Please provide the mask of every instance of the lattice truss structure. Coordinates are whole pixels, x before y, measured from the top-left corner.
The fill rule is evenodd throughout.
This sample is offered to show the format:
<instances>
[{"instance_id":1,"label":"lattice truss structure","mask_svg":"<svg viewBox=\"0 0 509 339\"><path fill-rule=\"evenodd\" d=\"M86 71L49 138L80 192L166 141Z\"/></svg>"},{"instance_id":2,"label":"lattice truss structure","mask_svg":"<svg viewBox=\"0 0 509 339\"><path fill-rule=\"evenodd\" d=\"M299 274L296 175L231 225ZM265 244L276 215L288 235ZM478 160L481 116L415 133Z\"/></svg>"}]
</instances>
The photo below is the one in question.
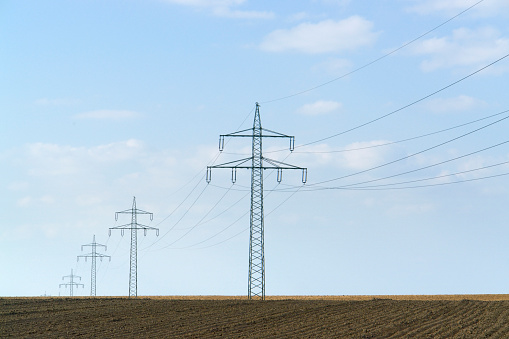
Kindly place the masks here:
<instances>
[{"instance_id":1,"label":"lattice truss structure","mask_svg":"<svg viewBox=\"0 0 509 339\"><path fill-rule=\"evenodd\" d=\"M108 258L111 262L111 257L107 255L96 252L98 247L103 247L105 251L107 249L106 245L96 243L95 236L94 234L93 238L93 242L89 244L81 245L81 251L83 251L84 247L91 247L91 253L86 254L77 256L77 260L79 261L79 258L85 258L85 261L87 261L87 258L91 258L91 291L90 296L96 296L96 259L99 258L102 262L103 258Z\"/></svg>"},{"instance_id":2,"label":"lattice truss structure","mask_svg":"<svg viewBox=\"0 0 509 339\"><path fill-rule=\"evenodd\" d=\"M65 288L70 287L70 296L73 297L74 295L74 287L79 288L80 286L83 288L84 288L84 284L75 282L76 278L78 278L80 282L81 281L81 277L73 274L73 269L71 269L71 274L66 276L64 276L63 275L62 280L68 279L68 282L60 284L59 287L60 287L64 286Z\"/></svg>"},{"instance_id":3,"label":"lattice truss structure","mask_svg":"<svg viewBox=\"0 0 509 339\"><path fill-rule=\"evenodd\" d=\"M153 213L138 209L136 206L136 197L133 197L133 201L132 208L125 211L115 212L115 220L118 220L119 214L131 214L131 223L109 228L109 235L111 235L111 230L120 230L123 237L125 230L130 230L131 236L130 259L129 291L129 297L137 297L137 234L138 230L143 230L145 237L148 230L155 230L158 237L160 229L144 225L137 223L137 216L141 214L150 216L150 220L153 220Z\"/></svg>"},{"instance_id":4,"label":"lattice truss structure","mask_svg":"<svg viewBox=\"0 0 509 339\"><path fill-rule=\"evenodd\" d=\"M206 179L209 183L211 180L211 172L213 168L228 168L232 170L232 182L235 183L237 169L251 169L251 197L250 220L249 263L248 290L248 298L265 300L265 267L264 244L264 222L263 199L263 171L267 169L277 170L277 181L281 183L283 170L302 170L302 182L305 183L307 179L307 168L299 167L264 157L262 154L262 142L263 138L288 138L290 141L290 151L294 150L295 137L276 132L263 128L262 129L258 102L256 104L256 109L252 128L243 130L228 134L220 135L219 142L219 150L223 151L225 137L244 137L252 139L252 156L250 157L221 164L207 167Z\"/></svg>"}]
</instances>

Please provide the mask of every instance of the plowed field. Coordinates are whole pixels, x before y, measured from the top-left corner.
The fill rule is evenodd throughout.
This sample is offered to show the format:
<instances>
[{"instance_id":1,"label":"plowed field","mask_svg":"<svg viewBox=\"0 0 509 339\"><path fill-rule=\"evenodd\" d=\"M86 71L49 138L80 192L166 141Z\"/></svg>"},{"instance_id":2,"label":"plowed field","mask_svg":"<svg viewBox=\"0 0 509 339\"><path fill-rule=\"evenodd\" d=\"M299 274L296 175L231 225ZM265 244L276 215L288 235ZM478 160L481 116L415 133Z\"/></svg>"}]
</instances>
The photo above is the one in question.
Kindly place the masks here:
<instances>
[{"instance_id":1,"label":"plowed field","mask_svg":"<svg viewBox=\"0 0 509 339\"><path fill-rule=\"evenodd\" d=\"M271 298L265 301L250 301L239 298L135 298L0 298L0 337L51 338L93 337L98 338L118 337L133 338L143 337L190 338L211 338L216 337L239 338L468 338L509 338L509 301L503 297L473 297L469 300L469 296L457 297L387 297L376 297Z\"/></svg>"}]
</instances>

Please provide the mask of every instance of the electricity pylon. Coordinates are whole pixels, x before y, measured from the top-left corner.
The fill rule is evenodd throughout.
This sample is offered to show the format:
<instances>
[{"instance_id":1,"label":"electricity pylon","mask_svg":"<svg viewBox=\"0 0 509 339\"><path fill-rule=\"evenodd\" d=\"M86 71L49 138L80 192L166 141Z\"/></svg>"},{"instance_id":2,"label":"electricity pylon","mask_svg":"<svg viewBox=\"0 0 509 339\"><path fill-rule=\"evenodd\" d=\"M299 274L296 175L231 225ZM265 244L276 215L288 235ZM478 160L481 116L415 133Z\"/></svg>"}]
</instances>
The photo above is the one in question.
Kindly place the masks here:
<instances>
[{"instance_id":1,"label":"electricity pylon","mask_svg":"<svg viewBox=\"0 0 509 339\"><path fill-rule=\"evenodd\" d=\"M83 251L83 248L89 246L92 248L92 252L88 254L84 255L77 255L77 261L81 257L85 258L85 261L87 261L87 258L92 258L91 273L91 296L96 296L96 258L100 258L101 262L105 256L111 261L111 257L97 252L97 247L104 247L105 252L107 249L106 245L96 243L95 238L95 234L93 237L93 241L91 244L81 245L81 251Z\"/></svg>"},{"instance_id":2,"label":"electricity pylon","mask_svg":"<svg viewBox=\"0 0 509 339\"><path fill-rule=\"evenodd\" d=\"M153 213L141 210L136 208L136 199L137 198L133 197L133 204L131 209L118 212L115 212L115 220L118 220L118 214L131 214L131 223L114 227L109 228L109 235L111 235L111 230L117 229L121 229L121 234L123 237L125 229L131 230L130 264L129 289L129 297L137 297L137 230L144 230L144 235L146 236L148 230L155 230L158 237L160 229L152 227L143 225L137 222L137 214L146 214L150 215L150 220L153 220Z\"/></svg>"},{"instance_id":3,"label":"electricity pylon","mask_svg":"<svg viewBox=\"0 0 509 339\"><path fill-rule=\"evenodd\" d=\"M232 182L235 183L237 169L251 169L251 198L250 221L249 264L248 289L248 298L265 300L265 268L264 245L264 223L263 200L263 170L269 169L273 169L277 171L277 181L281 183L282 177L282 170L287 169L295 170L296 169L302 170L302 181L304 184L307 180L307 168L298 167L268 158L262 156L262 138L290 138L290 151L294 151L294 136L290 136L262 128L261 123L258 102L256 105L253 128L243 130L228 134L220 135L219 142L219 150L223 151L225 137L247 137L252 138L252 155L251 157L207 167L206 180L209 184L211 180L211 172L212 168L232 168ZM264 161L270 165L264 165Z\"/></svg>"},{"instance_id":4,"label":"electricity pylon","mask_svg":"<svg viewBox=\"0 0 509 339\"><path fill-rule=\"evenodd\" d=\"M70 295L71 297L74 296L73 290L74 286L78 287L81 285L84 289L84 285L80 283L77 283L73 280L78 277L81 282L81 277L73 274L73 270L71 268L71 274L67 276L63 276L62 279L63 281L65 278L69 278L69 282L60 284L59 287L64 286L67 288L67 286L70 286Z\"/></svg>"}]
</instances>

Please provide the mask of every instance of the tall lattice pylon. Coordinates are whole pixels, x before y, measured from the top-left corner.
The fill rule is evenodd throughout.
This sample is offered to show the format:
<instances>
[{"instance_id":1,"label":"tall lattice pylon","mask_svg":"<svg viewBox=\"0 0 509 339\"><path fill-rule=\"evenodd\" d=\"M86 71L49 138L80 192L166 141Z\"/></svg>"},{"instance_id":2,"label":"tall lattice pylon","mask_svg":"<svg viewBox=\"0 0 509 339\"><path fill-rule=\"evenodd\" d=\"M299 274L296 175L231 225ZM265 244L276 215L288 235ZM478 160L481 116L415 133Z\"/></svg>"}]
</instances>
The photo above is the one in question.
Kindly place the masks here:
<instances>
[{"instance_id":1,"label":"tall lattice pylon","mask_svg":"<svg viewBox=\"0 0 509 339\"><path fill-rule=\"evenodd\" d=\"M115 220L118 220L118 214L131 214L131 223L109 228L109 233L111 236L111 230L119 229L121 230L121 234L123 237L125 229L131 230L130 264L129 287L129 297L137 297L137 230L144 230L144 235L146 236L148 230L155 230L158 237L160 229L140 224L137 221L137 215L142 214L147 214L150 216L150 220L153 220L153 213L137 209L136 204L136 199L137 198L133 197L133 203L131 209L118 212L115 213Z\"/></svg>"},{"instance_id":2,"label":"tall lattice pylon","mask_svg":"<svg viewBox=\"0 0 509 339\"><path fill-rule=\"evenodd\" d=\"M74 282L77 277L81 282L81 277L73 274L73 270L71 268L71 274L66 276L63 276L62 279L63 280L67 278L70 280L66 283L63 283L59 285L59 287L64 286L67 288L69 285L70 289L70 296L73 297L74 295L74 287L77 287L82 286L84 289L84 284Z\"/></svg>"},{"instance_id":3,"label":"tall lattice pylon","mask_svg":"<svg viewBox=\"0 0 509 339\"><path fill-rule=\"evenodd\" d=\"M237 169L251 169L251 197L250 220L249 263L248 288L248 298L265 300L265 267L264 244L264 222L263 199L263 170L268 169L273 169L277 171L277 181L282 182L282 169L297 169L302 170L302 182L305 183L307 179L307 169L287 164L282 162L267 158L262 156L262 138L290 138L290 151L294 150L294 136L290 136L262 128L261 123L258 102L256 105L253 128L240 131L224 135L220 135L219 144L219 151L224 150L224 137L247 137L252 138L252 156L250 157L213 166L208 166L206 178L207 182L211 182L211 172L212 168L228 168L232 169L232 182L235 183ZM265 166L264 162L270 164Z\"/></svg>"},{"instance_id":4,"label":"tall lattice pylon","mask_svg":"<svg viewBox=\"0 0 509 339\"><path fill-rule=\"evenodd\" d=\"M95 236L93 234L93 242L89 244L82 245L81 250L82 252L84 247L91 247L91 253L83 255L78 255L77 258L78 262L80 257L85 258L85 261L87 261L87 258L91 258L91 296L96 296L96 258L100 258L101 262L106 256L111 262L111 257L107 255L103 254L97 252L97 247L104 247L105 252L107 248L106 245L96 243Z\"/></svg>"}]
</instances>

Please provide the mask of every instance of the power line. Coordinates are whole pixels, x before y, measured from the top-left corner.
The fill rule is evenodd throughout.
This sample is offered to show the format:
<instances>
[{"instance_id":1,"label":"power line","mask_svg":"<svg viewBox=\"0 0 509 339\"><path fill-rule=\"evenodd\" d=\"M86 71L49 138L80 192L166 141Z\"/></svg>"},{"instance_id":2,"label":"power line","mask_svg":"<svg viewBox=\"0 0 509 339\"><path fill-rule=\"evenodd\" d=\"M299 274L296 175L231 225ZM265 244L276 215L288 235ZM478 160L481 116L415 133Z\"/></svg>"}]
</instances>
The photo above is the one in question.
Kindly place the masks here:
<instances>
[{"instance_id":1,"label":"power line","mask_svg":"<svg viewBox=\"0 0 509 339\"><path fill-rule=\"evenodd\" d=\"M175 228L187 214L196 203L202 195L207 187L206 185L199 195L194 201L191 205L184 213L180 219L167 231L163 235L148 246L142 249L142 251L147 250L160 241L168 234L175 229ZM201 182L199 179L196 184L191 191L177 207L167 216L155 225L158 226L169 218L184 204ZM209 161L209 164L212 165L216 162L219 157L221 156L222 152L218 152L214 158ZM239 128L244 124L255 108L254 106L243 120L239 126ZM177 192L186 186L196 178L200 173L197 173L190 181L180 188ZM230 139L226 141L227 145L231 139Z\"/></svg>"},{"instance_id":2,"label":"power line","mask_svg":"<svg viewBox=\"0 0 509 339\"><path fill-rule=\"evenodd\" d=\"M415 169L384 177L346 185L341 186L341 188L346 188L359 185L388 179L403 175L412 173L433 167L457 160L463 158L476 154L480 153L493 148L509 143L509 140L503 142L481 149L467 154L443 161L430 165ZM316 186L318 187L308 188L304 189L304 191L312 191L330 189L334 189L334 188L322 186Z\"/></svg>"},{"instance_id":3,"label":"power line","mask_svg":"<svg viewBox=\"0 0 509 339\"><path fill-rule=\"evenodd\" d=\"M200 178L200 179L193 188L176 208L166 217L156 224L156 226L158 226L172 216L185 202L191 195L194 191L199 185L202 182L202 178ZM169 231L162 236L164 237ZM161 239L160 237L159 239ZM194 178L193 179L194 181Z\"/></svg>"},{"instance_id":4,"label":"power line","mask_svg":"<svg viewBox=\"0 0 509 339\"><path fill-rule=\"evenodd\" d=\"M390 186L394 186L412 183L427 181L435 180L444 178L451 177L463 174L475 172L504 165L509 164L509 161L499 163L468 170L447 174L425 178L411 180L392 183L385 184L381 184L368 186L354 187L362 184L363 183L333 187L325 187L318 189L311 189L308 191L321 190L332 190L351 189L358 190L363 189L380 188Z\"/></svg>"},{"instance_id":5,"label":"power line","mask_svg":"<svg viewBox=\"0 0 509 339\"><path fill-rule=\"evenodd\" d=\"M465 123L444 129L437 131L417 136L386 143L368 146L363 147L351 148L341 150L321 151L295 151L292 153L305 154L320 154L341 153L369 149L398 144L430 136L438 134L469 125L478 122L503 114L508 113L509 109L504 111ZM279 152L282 150L272 151L273 152ZM265 153L271 153L270 151Z\"/></svg>"},{"instance_id":6,"label":"power line","mask_svg":"<svg viewBox=\"0 0 509 339\"><path fill-rule=\"evenodd\" d=\"M226 227L220 231L209 237L203 240L193 244L185 247L175 248L173 249L183 249L192 248L198 245L208 241L212 239L221 234L237 223L249 214L249 211L243 214L233 222L231 223ZM197 249L201 249L210 247L212 246L208 246L199 248ZM246 227L243 231L247 230L250 228Z\"/></svg>"},{"instance_id":7,"label":"power line","mask_svg":"<svg viewBox=\"0 0 509 339\"><path fill-rule=\"evenodd\" d=\"M234 225L250 212L246 212L237 219L232 223L225 228L209 237L203 240L188 246L176 248L172 249L185 249L192 248L209 240L214 238L224 232L228 229ZM199 223L199 225L207 223L223 214L232 208L239 203L249 195L247 192L243 197L239 199L233 204L226 209L221 212L214 217L202 223ZM234 185L238 186L245 187L245 190L238 190L233 188L233 185L227 188L215 185L209 183L209 185L215 187L231 191L233 190L238 191L250 192L249 187L244 186L236 184ZM264 177L264 181L275 172L273 170L269 174ZM275 190L271 189L266 191L270 192L264 197L269 196ZM267 215L271 214L276 208L267 214ZM208 248L209 246L199 248L198 249Z\"/></svg>"},{"instance_id":8,"label":"power line","mask_svg":"<svg viewBox=\"0 0 509 339\"><path fill-rule=\"evenodd\" d=\"M370 191L393 190L402 190L407 189L424 188L438 186L442 186L447 185L464 183L468 182L477 181L488 179L505 176L509 175L509 172L505 173L493 175L478 178L468 179L451 182L431 184L421 185L402 187L393 187L379 188L375 187L371 188L357 187L352 187L338 188L336 189L344 190L366 191L370 190ZM327 189L334 189L336 188L324 188Z\"/></svg>"},{"instance_id":9,"label":"power line","mask_svg":"<svg viewBox=\"0 0 509 339\"><path fill-rule=\"evenodd\" d=\"M469 135L479 131L502 121L509 118L509 116L496 120L496 121L483 126L454 138L453 138L441 143L425 149L400 158L377 166L351 174L331 179L326 180L319 182L306 185L308 186L314 186L350 177L371 171L380 168L387 166L423 153L439 147Z\"/></svg>"},{"instance_id":10,"label":"power line","mask_svg":"<svg viewBox=\"0 0 509 339\"><path fill-rule=\"evenodd\" d=\"M211 236L210 237L192 245L180 248L174 248L177 249L186 249L190 248L199 249L205 249L217 246L226 242L240 235L250 229L247 227L232 236L217 243L202 247L194 248L195 246L203 243L211 239L212 239L221 234L231 227L236 224L250 212L246 212L225 228L219 232ZM269 216L279 208L297 193L300 190L298 189L293 192L293 193L274 208L265 215ZM267 196L276 191L272 189L273 190L267 190L268 192ZM305 186L300 186L301 188Z\"/></svg>"},{"instance_id":11,"label":"power line","mask_svg":"<svg viewBox=\"0 0 509 339\"><path fill-rule=\"evenodd\" d=\"M238 199L232 204L228 207L211 218L201 222L197 223L196 226L200 226L208 223L216 219L230 210L238 204L248 196L248 194L246 194L239 199ZM232 186L225 188L224 189L232 191L235 190L232 184ZM192 227L187 227L189 228L180 228L177 230L185 230L190 228ZM215 187L224 188L215 185L209 185ZM244 187L246 186L242 186L240 187Z\"/></svg>"},{"instance_id":12,"label":"power line","mask_svg":"<svg viewBox=\"0 0 509 339\"><path fill-rule=\"evenodd\" d=\"M212 212L223 199L229 192L229 190L227 190L216 203L215 205L211 207L211 208L198 222L185 233L181 236L169 244L168 244L160 249L164 249L167 248L170 246L174 244L186 236L198 226L199 226L202 221Z\"/></svg>"},{"instance_id":13,"label":"power line","mask_svg":"<svg viewBox=\"0 0 509 339\"><path fill-rule=\"evenodd\" d=\"M200 179L190 192L180 204L166 217L156 224L156 226L160 225L162 223L172 216L184 203L194 191L198 186L201 182L202 179ZM201 170L189 181L175 192L173 193L175 194L177 193L185 187L201 174ZM214 157L214 158L209 161L208 164L213 165L221 155L223 153L221 152L217 152L217 153ZM253 107L249 113L246 116L241 123L238 128L242 127L242 126L246 121L249 117L255 108ZM230 140L226 140L226 144L228 144ZM162 238L166 235L169 231L164 234ZM170 229L171 230L174 228Z\"/></svg>"},{"instance_id":14,"label":"power line","mask_svg":"<svg viewBox=\"0 0 509 339\"><path fill-rule=\"evenodd\" d=\"M470 10L484 1L485 0L481 0L467 8L439 25L431 29L417 37L384 55L372 61L345 74L326 82L308 89L289 95L274 99L261 102L262 104L276 102L303 94L322 87L327 85L338 80L342 79L363 69L368 67L377 62L397 52L413 43L434 31L460 16L466 12Z\"/></svg>"},{"instance_id":15,"label":"power line","mask_svg":"<svg viewBox=\"0 0 509 339\"><path fill-rule=\"evenodd\" d=\"M326 137L307 143L300 145L295 146L295 148L299 148L307 146L331 139L336 137L358 129L366 126L380 120L392 115L403 110L423 101L453 86L471 77L480 72L509 57L509 53L481 68L465 76L460 79L453 82L448 85L441 88L404 106L379 117L369 121L348 129L330 136Z\"/></svg>"}]
</instances>

